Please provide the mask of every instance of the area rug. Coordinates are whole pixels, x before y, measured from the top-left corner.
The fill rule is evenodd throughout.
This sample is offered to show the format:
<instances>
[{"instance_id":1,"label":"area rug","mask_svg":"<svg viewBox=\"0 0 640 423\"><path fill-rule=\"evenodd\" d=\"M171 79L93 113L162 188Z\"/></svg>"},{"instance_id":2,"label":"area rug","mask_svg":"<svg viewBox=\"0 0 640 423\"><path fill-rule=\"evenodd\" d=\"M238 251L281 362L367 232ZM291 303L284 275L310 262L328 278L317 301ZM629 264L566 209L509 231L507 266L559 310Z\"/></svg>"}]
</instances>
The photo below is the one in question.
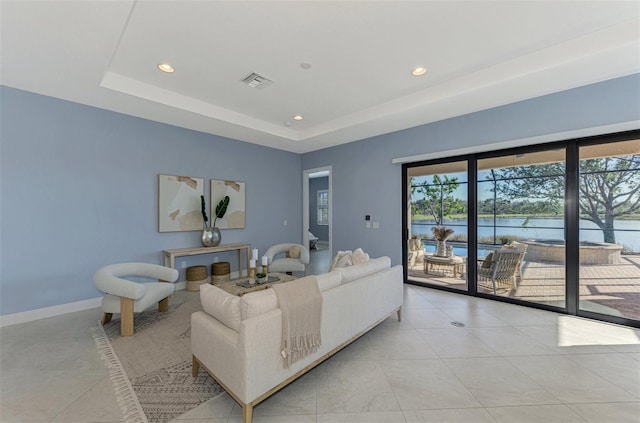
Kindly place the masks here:
<instances>
[{"instance_id":1,"label":"area rug","mask_svg":"<svg viewBox=\"0 0 640 423\"><path fill-rule=\"evenodd\" d=\"M120 319L115 319L103 326L99 324L94 333L96 344L109 369L118 401L124 414L126 422L137 423L160 423L167 422L223 392L222 388L202 370L195 379L191 374L192 358L190 342L190 317L192 313L201 309L199 292L177 291L170 301L169 312L162 313L152 309L135 315L135 333L131 337L120 337Z\"/></svg>"}]
</instances>

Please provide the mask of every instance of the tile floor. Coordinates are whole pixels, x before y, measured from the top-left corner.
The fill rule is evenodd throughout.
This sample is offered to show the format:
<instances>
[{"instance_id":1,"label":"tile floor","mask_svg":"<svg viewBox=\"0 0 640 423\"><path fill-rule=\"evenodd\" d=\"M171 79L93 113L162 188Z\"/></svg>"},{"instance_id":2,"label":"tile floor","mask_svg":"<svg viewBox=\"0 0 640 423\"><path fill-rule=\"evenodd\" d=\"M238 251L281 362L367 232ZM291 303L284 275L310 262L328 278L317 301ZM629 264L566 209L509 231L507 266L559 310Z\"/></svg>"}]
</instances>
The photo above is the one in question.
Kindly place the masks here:
<instances>
[{"instance_id":1,"label":"tile floor","mask_svg":"<svg viewBox=\"0 0 640 423\"><path fill-rule=\"evenodd\" d=\"M256 407L254 423L499 422L640 422L640 331L599 322L406 285L402 323L390 317L371 332ZM23 324L0 328L0 422L18 422L107 423L124 421L104 365L96 350L91 329L100 317L100 311L96 309ZM226 394L222 394L177 419L173 423L241 423L241 408ZM452 321L464 322L465 327L454 327Z\"/></svg>"}]
</instances>

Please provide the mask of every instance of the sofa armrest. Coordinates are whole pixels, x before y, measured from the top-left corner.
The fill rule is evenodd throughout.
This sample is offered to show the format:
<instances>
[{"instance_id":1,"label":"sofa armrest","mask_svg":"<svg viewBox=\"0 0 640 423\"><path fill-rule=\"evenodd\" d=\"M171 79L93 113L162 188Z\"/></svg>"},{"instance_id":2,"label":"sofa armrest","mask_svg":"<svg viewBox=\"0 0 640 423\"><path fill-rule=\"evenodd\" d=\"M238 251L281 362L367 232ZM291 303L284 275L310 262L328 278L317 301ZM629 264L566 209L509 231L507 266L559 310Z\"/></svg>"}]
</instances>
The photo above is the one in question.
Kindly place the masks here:
<instances>
[{"instance_id":1,"label":"sofa armrest","mask_svg":"<svg viewBox=\"0 0 640 423\"><path fill-rule=\"evenodd\" d=\"M143 297L146 292L146 288L143 284L116 277L101 269L94 276L94 286L104 293L120 297L128 298L133 300L137 300Z\"/></svg>"},{"instance_id":2,"label":"sofa armrest","mask_svg":"<svg viewBox=\"0 0 640 423\"><path fill-rule=\"evenodd\" d=\"M239 344L239 334L203 311L199 311L191 314L191 350L193 355L221 382L238 396L245 389L246 371L246 358L243 350Z\"/></svg>"},{"instance_id":3,"label":"sofa armrest","mask_svg":"<svg viewBox=\"0 0 640 423\"><path fill-rule=\"evenodd\" d=\"M137 300L141 298L145 295L146 289L142 283L139 283L122 278L122 276L139 276L174 282L178 277L178 271L174 269L156 264L144 263L120 263L106 266L100 269L95 273L93 278L95 287L108 294Z\"/></svg>"}]
</instances>

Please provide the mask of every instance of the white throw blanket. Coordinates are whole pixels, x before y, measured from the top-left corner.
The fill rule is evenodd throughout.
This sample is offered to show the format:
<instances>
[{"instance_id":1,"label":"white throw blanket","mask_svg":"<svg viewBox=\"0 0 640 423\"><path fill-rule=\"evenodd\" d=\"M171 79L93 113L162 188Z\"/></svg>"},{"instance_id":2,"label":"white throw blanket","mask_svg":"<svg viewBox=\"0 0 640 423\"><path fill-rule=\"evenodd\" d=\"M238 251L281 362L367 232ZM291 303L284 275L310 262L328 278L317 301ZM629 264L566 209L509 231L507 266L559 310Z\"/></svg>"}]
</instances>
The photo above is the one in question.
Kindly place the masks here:
<instances>
[{"instance_id":1,"label":"white throw blanket","mask_svg":"<svg viewBox=\"0 0 640 423\"><path fill-rule=\"evenodd\" d=\"M286 367L317 351L321 344L322 297L315 276L310 276L287 283L272 285L277 297L282 315L282 329L281 352Z\"/></svg>"}]
</instances>

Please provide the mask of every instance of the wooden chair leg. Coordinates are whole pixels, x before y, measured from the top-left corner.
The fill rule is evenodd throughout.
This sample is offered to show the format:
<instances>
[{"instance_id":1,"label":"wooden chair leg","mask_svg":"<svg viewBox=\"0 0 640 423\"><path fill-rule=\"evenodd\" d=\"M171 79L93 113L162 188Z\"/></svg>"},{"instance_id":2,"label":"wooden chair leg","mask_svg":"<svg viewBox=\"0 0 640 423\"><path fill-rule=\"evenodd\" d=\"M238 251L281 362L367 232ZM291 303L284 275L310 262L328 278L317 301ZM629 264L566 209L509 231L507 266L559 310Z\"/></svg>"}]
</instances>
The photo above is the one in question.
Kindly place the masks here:
<instances>
[{"instance_id":1,"label":"wooden chair leg","mask_svg":"<svg viewBox=\"0 0 640 423\"><path fill-rule=\"evenodd\" d=\"M169 296L158 302L158 311L161 312L168 312L169 310Z\"/></svg>"},{"instance_id":2,"label":"wooden chair leg","mask_svg":"<svg viewBox=\"0 0 640 423\"><path fill-rule=\"evenodd\" d=\"M192 375L194 378L198 376L199 368L199 363L195 356L192 356Z\"/></svg>"},{"instance_id":3,"label":"wooden chair leg","mask_svg":"<svg viewBox=\"0 0 640 423\"><path fill-rule=\"evenodd\" d=\"M134 332L134 303L132 299L121 297L120 300L121 322L121 336L132 336Z\"/></svg>"},{"instance_id":4,"label":"wooden chair leg","mask_svg":"<svg viewBox=\"0 0 640 423\"><path fill-rule=\"evenodd\" d=\"M102 318L101 324L103 324L103 325L108 323L111 321L113 314L111 313L104 313L103 316L103 320Z\"/></svg>"},{"instance_id":5,"label":"wooden chair leg","mask_svg":"<svg viewBox=\"0 0 640 423\"><path fill-rule=\"evenodd\" d=\"M403 321L401 320L402 314L401 316L402 312L401 314L402 310L402 307L400 306L397 310L397 319L399 322Z\"/></svg>"}]
</instances>

